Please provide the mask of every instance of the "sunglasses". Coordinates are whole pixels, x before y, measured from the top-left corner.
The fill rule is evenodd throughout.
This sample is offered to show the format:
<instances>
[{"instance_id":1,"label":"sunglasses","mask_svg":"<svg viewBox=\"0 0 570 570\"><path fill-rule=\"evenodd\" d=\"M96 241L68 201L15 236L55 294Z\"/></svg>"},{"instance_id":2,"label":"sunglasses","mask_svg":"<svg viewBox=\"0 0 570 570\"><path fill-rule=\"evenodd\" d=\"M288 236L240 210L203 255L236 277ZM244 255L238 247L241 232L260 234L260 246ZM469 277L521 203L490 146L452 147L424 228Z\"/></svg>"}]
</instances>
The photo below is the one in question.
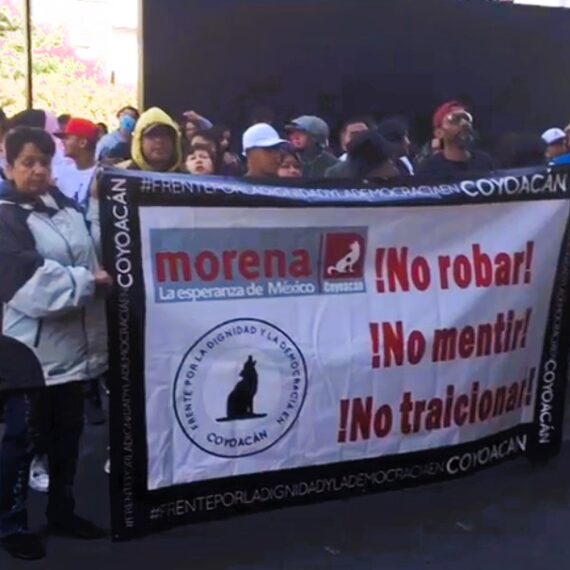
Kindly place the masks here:
<instances>
[{"instance_id":1,"label":"sunglasses","mask_svg":"<svg viewBox=\"0 0 570 570\"><path fill-rule=\"evenodd\" d=\"M450 113L446 118L447 121L452 124L457 125L461 124L462 122L466 122L473 125L473 116L466 111L457 111L459 112Z\"/></svg>"}]
</instances>

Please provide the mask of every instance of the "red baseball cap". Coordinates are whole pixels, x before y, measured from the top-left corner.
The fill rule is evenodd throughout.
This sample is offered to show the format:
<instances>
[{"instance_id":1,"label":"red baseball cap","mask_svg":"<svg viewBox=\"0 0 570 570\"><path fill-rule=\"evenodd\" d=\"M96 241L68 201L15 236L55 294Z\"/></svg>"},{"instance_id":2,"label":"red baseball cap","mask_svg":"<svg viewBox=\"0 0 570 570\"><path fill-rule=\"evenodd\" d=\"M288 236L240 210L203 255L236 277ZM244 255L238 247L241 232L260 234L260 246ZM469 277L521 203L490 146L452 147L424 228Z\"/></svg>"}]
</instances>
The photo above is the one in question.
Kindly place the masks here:
<instances>
[{"instance_id":1,"label":"red baseball cap","mask_svg":"<svg viewBox=\"0 0 570 570\"><path fill-rule=\"evenodd\" d=\"M450 101L445 103L438 107L433 116L433 128L437 129L441 127L446 116L458 109L466 110L466 106L458 101Z\"/></svg>"},{"instance_id":2,"label":"red baseball cap","mask_svg":"<svg viewBox=\"0 0 570 570\"><path fill-rule=\"evenodd\" d=\"M78 118L71 118L67 124L64 132L55 134L56 137L63 139L69 136L76 136L79 138L83 138L92 141L96 141L99 135L98 128L93 122L86 119Z\"/></svg>"}]
</instances>

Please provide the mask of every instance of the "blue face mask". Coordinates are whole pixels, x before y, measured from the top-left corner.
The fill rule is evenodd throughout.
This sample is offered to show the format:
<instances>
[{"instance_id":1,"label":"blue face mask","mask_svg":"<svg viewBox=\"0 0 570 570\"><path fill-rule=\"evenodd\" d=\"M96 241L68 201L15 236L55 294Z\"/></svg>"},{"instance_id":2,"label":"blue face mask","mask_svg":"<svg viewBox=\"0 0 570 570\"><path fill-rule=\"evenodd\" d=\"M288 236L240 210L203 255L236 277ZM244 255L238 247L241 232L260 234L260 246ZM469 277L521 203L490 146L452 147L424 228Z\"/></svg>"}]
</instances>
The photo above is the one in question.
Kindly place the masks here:
<instances>
[{"instance_id":1,"label":"blue face mask","mask_svg":"<svg viewBox=\"0 0 570 570\"><path fill-rule=\"evenodd\" d=\"M120 129L130 134L133 132L136 124L136 121L132 116L128 115L123 115L120 119Z\"/></svg>"}]
</instances>

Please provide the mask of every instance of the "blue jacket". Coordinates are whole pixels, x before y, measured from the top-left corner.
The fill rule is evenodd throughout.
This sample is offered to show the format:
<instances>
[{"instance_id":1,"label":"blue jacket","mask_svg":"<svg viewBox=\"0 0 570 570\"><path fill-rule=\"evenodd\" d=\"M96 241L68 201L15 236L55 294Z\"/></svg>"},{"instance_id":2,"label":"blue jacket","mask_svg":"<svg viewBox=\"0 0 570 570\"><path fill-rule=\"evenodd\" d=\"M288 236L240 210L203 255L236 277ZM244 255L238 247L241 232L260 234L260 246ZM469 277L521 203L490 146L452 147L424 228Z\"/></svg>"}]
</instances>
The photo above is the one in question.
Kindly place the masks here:
<instances>
[{"instance_id":1,"label":"blue jacket","mask_svg":"<svg viewBox=\"0 0 570 570\"><path fill-rule=\"evenodd\" d=\"M118 130L107 134L102 137L97 143L95 157L97 161L102 160L108 157L113 148L123 141L119 131Z\"/></svg>"},{"instance_id":2,"label":"blue jacket","mask_svg":"<svg viewBox=\"0 0 570 570\"><path fill-rule=\"evenodd\" d=\"M549 166L557 166L570 165L570 153L566 153L566 154L559 156L552 160L549 164Z\"/></svg>"},{"instance_id":3,"label":"blue jacket","mask_svg":"<svg viewBox=\"0 0 570 570\"><path fill-rule=\"evenodd\" d=\"M95 245L83 215L76 204L55 188L39 198L29 200L14 190L8 181L0 184L0 301L4 304L3 333L8 337L18 340L34 352L40 363L48 386L95 378L107 370L107 338L103 299L96 297L94 273L99 267Z\"/></svg>"}]
</instances>

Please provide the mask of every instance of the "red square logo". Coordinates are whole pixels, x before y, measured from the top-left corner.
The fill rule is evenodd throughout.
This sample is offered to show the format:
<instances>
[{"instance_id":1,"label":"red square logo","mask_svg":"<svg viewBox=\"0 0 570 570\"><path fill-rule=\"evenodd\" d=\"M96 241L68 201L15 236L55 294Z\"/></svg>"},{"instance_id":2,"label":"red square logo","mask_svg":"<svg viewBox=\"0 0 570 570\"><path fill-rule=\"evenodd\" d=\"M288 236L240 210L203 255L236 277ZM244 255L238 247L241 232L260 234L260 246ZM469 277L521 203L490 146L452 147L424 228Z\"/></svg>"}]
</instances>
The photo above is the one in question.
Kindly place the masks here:
<instances>
[{"instance_id":1,"label":"red square logo","mask_svg":"<svg viewBox=\"0 0 570 570\"><path fill-rule=\"evenodd\" d=\"M362 235L355 233L330 233L325 235L324 243L323 266L323 279L330 280L362 279L364 275L365 252L366 240Z\"/></svg>"}]
</instances>

